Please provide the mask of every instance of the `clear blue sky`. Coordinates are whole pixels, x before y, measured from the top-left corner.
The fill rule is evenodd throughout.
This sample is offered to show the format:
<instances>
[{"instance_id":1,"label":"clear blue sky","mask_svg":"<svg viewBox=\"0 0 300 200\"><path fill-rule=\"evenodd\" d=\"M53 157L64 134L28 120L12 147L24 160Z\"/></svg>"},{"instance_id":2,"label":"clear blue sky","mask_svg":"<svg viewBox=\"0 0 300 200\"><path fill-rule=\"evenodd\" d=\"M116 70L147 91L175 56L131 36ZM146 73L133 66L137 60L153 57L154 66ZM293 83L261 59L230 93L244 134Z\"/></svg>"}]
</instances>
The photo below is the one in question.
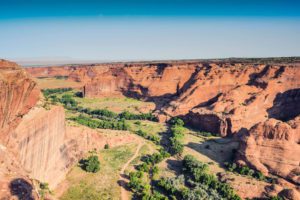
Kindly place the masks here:
<instances>
[{"instance_id":1,"label":"clear blue sky","mask_svg":"<svg viewBox=\"0 0 300 200\"><path fill-rule=\"evenodd\" d=\"M26 0L0 0L0 57L10 59L67 59L90 60L142 60L165 59L214 58L235 57L300 56L300 2L289 0L207 0L203 1L187 0L98 0Z\"/></svg>"}]
</instances>

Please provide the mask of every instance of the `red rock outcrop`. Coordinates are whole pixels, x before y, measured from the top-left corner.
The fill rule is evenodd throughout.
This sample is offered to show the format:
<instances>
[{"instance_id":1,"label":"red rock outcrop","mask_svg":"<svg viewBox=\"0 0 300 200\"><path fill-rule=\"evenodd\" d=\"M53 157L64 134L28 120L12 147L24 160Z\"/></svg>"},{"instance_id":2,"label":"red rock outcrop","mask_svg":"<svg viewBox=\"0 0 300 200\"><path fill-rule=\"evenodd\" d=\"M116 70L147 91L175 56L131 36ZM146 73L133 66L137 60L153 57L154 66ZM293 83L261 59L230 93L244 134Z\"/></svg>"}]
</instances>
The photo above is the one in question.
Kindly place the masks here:
<instances>
[{"instance_id":1,"label":"red rock outcrop","mask_svg":"<svg viewBox=\"0 0 300 200\"><path fill-rule=\"evenodd\" d=\"M237 161L242 164L244 162L267 175L269 173L275 174L300 185L300 161L299 157L300 153L300 116L286 123L275 119L270 119L265 122L259 123L250 129L247 134L243 135L238 154Z\"/></svg>"},{"instance_id":2,"label":"red rock outcrop","mask_svg":"<svg viewBox=\"0 0 300 200\"><path fill-rule=\"evenodd\" d=\"M5 60L0 60L0 115L0 139L4 140L5 137L8 136L10 131L17 126L22 116L28 112L32 107L34 107L39 99L39 91L37 88L36 84L25 71L16 64Z\"/></svg>"}]
</instances>

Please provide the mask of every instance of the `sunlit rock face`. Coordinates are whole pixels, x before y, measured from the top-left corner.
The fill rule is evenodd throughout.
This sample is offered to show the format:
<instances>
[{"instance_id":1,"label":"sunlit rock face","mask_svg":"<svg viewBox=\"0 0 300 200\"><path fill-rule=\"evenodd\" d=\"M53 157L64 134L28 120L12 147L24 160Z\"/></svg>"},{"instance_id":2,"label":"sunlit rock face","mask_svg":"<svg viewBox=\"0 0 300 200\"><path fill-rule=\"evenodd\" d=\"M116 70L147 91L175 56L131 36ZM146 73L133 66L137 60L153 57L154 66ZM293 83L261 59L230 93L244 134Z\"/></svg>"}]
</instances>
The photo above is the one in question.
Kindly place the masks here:
<instances>
[{"instance_id":1,"label":"sunlit rock face","mask_svg":"<svg viewBox=\"0 0 300 200\"><path fill-rule=\"evenodd\" d=\"M0 60L0 140L6 141L5 139L9 134L10 131L14 129L19 122L23 115L24 115L33 107L34 107L39 99L39 91L35 83L26 72L15 63L4 60Z\"/></svg>"},{"instance_id":2,"label":"sunlit rock face","mask_svg":"<svg viewBox=\"0 0 300 200\"><path fill-rule=\"evenodd\" d=\"M260 123L251 128L247 134L243 135L237 159L238 162L243 164L245 162L249 165L266 174L270 173L275 174L298 184L300 183L300 162L299 158L300 152L300 116L286 123L275 119L270 119L265 122Z\"/></svg>"},{"instance_id":3,"label":"sunlit rock face","mask_svg":"<svg viewBox=\"0 0 300 200\"><path fill-rule=\"evenodd\" d=\"M49 111L37 104L40 99L40 91L28 73L16 64L5 60L0 60L0 144L1 154L3 159L0 166L1 188L6 191L6 196L9 192L9 186L11 182L20 178L29 184L32 182L27 178L35 179L40 181L49 183L50 187L54 187L64 176L68 162L67 152L64 145L65 131L65 120L64 109L61 107L52 107Z\"/></svg>"},{"instance_id":4,"label":"sunlit rock face","mask_svg":"<svg viewBox=\"0 0 300 200\"><path fill-rule=\"evenodd\" d=\"M8 144L8 147L16 152L22 166L28 173L30 177L40 181L49 183L50 187L54 187L63 179L67 169L66 167L68 163L68 157L64 142L65 142L65 118L64 109L61 107L53 107L49 110L45 110L44 108L34 108L25 116L15 130L13 131Z\"/></svg>"}]
</instances>

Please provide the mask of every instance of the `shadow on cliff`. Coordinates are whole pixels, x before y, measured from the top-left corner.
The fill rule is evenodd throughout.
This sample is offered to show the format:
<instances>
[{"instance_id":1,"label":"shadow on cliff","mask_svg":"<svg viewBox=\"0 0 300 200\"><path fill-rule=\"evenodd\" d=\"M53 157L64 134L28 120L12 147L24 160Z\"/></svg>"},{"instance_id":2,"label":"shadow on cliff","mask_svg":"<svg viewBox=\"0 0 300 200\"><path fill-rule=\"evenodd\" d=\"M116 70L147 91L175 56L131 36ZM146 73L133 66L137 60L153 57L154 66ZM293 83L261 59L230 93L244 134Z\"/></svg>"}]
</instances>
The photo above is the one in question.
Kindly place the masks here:
<instances>
[{"instance_id":1,"label":"shadow on cliff","mask_svg":"<svg viewBox=\"0 0 300 200\"><path fill-rule=\"evenodd\" d=\"M216 162L222 167L224 167L224 162L232 161L234 159L239 143L232 138L218 138L216 139L212 139L208 140L198 143L193 142L189 142L186 146L200 153L201 154L206 156L212 160Z\"/></svg>"},{"instance_id":2,"label":"shadow on cliff","mask_svg":"<svg viewBox=\"0 0 300 200\"><path fill-rule=\"evenodd\" d=\"M298 89L294 89L288 90L282 93L277 93L277 94L273 102L273 106L267 110L269 117L269 118L273 118L284 121L287 121L294 118L300 114L300 88L296 88Z\"/></svg>"},{"instance_id":3,"label":"shadow on cliff","mask_svg":"<svg viewBox=\"0 0 300 200\"><path fill-rule=\"evenodd\" d=\"M17 196L18 200L34 200L33 193L32 195L33 188L31 184L29 182L22 178L18 178L11 181L11 182L9 186L10 187L10 191L12 195Z\"/></svg>"}]
</instances>

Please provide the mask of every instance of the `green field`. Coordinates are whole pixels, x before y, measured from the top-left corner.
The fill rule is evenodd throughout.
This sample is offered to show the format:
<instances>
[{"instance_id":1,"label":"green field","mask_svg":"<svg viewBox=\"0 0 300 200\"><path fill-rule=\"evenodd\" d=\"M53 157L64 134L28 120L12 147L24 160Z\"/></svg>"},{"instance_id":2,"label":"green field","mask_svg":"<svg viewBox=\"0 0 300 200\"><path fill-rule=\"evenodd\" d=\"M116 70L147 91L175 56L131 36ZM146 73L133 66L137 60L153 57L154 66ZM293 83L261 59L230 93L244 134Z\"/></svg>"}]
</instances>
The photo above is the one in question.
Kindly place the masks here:
<instances>
[{"instance_id":1,"label":"green field","mask_svg":"<svg viewBox=\"0 0 300 200\"><path fill-rule=\"evenodd\" d=\"M118 200L120 196L120 187L117 182L119 177L118 175L121 168L128 159L133 155L136 148L136 144L123 145L125 146L116 147L111 149L103 150L99 153L100 167L100 171L96 173L88 173L82 170L80 167L76 166L69 172L65 181L66 181L69 186L68 190L63 193L62 197L59 198L62 200L105 200L107 199Z\"/></svg>"}]
</instances>

